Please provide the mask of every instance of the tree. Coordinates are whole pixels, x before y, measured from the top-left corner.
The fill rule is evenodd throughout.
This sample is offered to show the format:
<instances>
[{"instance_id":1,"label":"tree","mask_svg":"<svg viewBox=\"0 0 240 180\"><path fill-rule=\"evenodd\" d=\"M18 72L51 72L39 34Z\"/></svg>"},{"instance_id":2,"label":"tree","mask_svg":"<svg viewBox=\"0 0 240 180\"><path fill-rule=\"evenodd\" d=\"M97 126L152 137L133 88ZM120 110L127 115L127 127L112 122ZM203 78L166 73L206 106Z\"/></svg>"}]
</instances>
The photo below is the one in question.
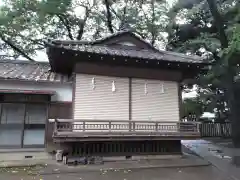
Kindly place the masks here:
<instances>
[{"instance_id":1,"label":"tree","mask_svg":"<svg viewBox=\"0 0 240 180\"><path fill-rule=\"evenodd\" d=\"M236 111L234 104L234 78L239 72L238 68L236 68L238 64L236 58L240 51L235 47L239 46L239 41L238 36L239 30L235 30L239 28L239 7L240 3L233 0L220 0L216 1L210 0L205 1L198 1L190 6L186 7L177 7L178 11L183 11L184 8L191 8L184 13L188 15L188 22L182 26L176 26L171 30L169 48L184 52L192 53L204 56L212 60L213 65L207 73L200 76L198 81L200 98L204 100L204 104L214 112L215 112L219 120L230 119L233 124L233 134L238 131L234 128L237 124ZM233 138L233 142L238 147L236 138Z\"/></svg>"},{"instance_id":2,"label":"tree","mask_svg":"<svg viewBox=\"0 0 240 180\"><path fill-rule=\"evenodd\" d=\"M183 100L182 117L182 119L189 121L199 121L201 116L203 115L204 111L204 106L200 99L198 98L200 97L197 97L193 98L187 98Z\"/></svg>"},{"instance_id":3,"label":"tree","mask_svg":"<svg viewBox=\"0 0 240 180\"><path fill-rule=\"evenodd\" d=\"M155 46L161 45L163 38L162 34L169 18L166 15L168 9L164 2L154 0L150 1L122 0L115 1L113 0L104 0L100 1L94 0L34 0L30 1L12 0L4 0L3 4L0 8L0 50L17 57L21 56L32 61L34 60L34 55L40 50L44 50L44 45L43 41L49 38L54 39L87 40L97 39L118 31L122 29L126 26L134 31L138 31L140 36L146 39Z\"/></svg>"}]
</instances>

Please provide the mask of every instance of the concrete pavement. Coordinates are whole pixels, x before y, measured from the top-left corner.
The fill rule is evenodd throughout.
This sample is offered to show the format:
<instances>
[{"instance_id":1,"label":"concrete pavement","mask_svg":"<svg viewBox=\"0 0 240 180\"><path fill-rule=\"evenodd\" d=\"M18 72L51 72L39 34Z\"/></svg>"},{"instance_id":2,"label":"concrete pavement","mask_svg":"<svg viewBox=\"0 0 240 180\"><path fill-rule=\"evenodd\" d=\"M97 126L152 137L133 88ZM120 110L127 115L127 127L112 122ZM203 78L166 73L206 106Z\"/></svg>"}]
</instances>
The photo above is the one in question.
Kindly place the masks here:
<instances>
[{"instance_id":1,"label":"concrete pavement","mask_svg":"<svg viewBox=\"0 0 240 180\"><path fill-rule=\"evenodd\" d=\"M188 148L196 154L201 157L208 161L214 166L220 170L225 174L235 180L240 180L240 169L237 163L236 165L234 161L234 160L239 157L240 157L240 149L230 148L218 145L210 141L204 140L186 140L182 141L182 144ZM239 163L240 166L240 161Z\"/></svg>"},{"instance_id":2,"label":"concrete pavement","mask_svg":"<svg viewBox=\"0 0 240 180\"><path fill-rule=\"evenodd\" d=\"M232 164L232 160L240 151L236 150L232 151L231 149L216 145L210 141L201 140L197 141L185 141L181 142L188 148L184 148L186 152L196 154L204 158L204 159L189 155L183 158L173 159L151 160L133 161L111 162L100 165L79 166L73 167L64 166L63 164L50 163L45 167L31 168L33 167L25 168L8 168L0 170L0 180L4 179L15 180L30 180L34 179L39 180L53 180L57 179L62 180L68 179L79 180L92 180L96 179L101 180L174 180L217 180L240 180L240 170L236 165ZM205 160L207 160L216 167L209 166L209 165Z\"/></svg>"},{"instance_id":3,"label":"concrete pavement","mask_svg":"<svg viewBox=\"0 0 240 180\"><path fill-rule=\"evenodd\" d=\"M180 158L160 159L134 160L136 161L129 160L112 162L106 162L100 165L91 165L67 166L62 164L52 163L46 165L48 166L30 167L26 167L4 168L0 169L0 180L4 179L15 180L28 180L32 179L45 180L52 180L57 179L64 180L69 179L95 180L93 179L106 180L113 180L111 179L120 180L178 180L190 180L194 179L199 180L203 179L208 180L227 180L227 177L222 179L223 175L224 174L220 175L218 171L210 166L208 162L197 157L189 155L187 155ZM193 178L197 176L200 178Z\"/></svg>"}]
</instances>

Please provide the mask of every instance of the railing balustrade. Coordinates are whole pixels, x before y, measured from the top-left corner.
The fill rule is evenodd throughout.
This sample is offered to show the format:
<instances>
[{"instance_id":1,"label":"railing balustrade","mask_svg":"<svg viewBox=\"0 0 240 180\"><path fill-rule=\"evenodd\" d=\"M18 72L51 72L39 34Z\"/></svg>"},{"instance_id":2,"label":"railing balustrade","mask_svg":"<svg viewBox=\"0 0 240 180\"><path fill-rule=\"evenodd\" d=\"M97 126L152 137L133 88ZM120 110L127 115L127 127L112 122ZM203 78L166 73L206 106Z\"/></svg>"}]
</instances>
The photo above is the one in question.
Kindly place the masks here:
<instances>
[{"instance_id":1,"label":"railing balustrade","mask_svg":"<svg viewBox=\"0 0 240 180\"><path fill-rule=\"evenodd\" d=\"M55 119L54 133L56 137L57 134L66 133L99 133L103 132L104 133L109 132L109 134L118 132L124 134L124 133L131 134L145 133L145 134L149 133L154 133L158 134L163 133L167 134L167 133L171 134L178 133L183 134L181 133L186 133L200 134L199 127L200 124L195 122L182 122L160 121L132 121L98 120L85 120L65 119Z\"/></svg>"}]
</instances>

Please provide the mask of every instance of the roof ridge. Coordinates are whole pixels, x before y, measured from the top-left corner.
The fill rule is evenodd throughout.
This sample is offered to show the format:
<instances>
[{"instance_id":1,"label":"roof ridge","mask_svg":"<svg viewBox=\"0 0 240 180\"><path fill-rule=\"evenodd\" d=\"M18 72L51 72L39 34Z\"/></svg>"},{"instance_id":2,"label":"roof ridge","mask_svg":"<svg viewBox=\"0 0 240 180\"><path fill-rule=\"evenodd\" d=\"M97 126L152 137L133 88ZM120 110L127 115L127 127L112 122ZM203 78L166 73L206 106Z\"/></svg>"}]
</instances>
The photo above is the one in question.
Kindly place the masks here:
<instances>
[{"instance_id":1,"label":"roof ridge","mask_svg":"<svg viewBox=\"0 0 240 180\"><path fill-rule=\"evenodd\" d=\"M31 62L33 61L23 60L16 60L2 59L4 60L0 60L0 63L4 63L19 64L23 64L38 65L36 64L41 65L49 65L49 62L37 61Z\"/></svg>"},{"instance_id":2,"label":"roof ridge","mask_svg":"<svg viewBox=\"0 0 240 180\"><path fill-rule=\"evenodd\" d=\"M152 44L150 44L143 39L138 35L134 34L137 32L130 30L120 30L122 31L118 31L114 33L98 39L90 41L78 40L63 40L57 39L49 40L54 44L67 44L84 45L94 45L102 42L117 36L122 35L126 33L128 33L135 36L141 40L149 44L150 45Z\"/></svg>"}]
</instances>

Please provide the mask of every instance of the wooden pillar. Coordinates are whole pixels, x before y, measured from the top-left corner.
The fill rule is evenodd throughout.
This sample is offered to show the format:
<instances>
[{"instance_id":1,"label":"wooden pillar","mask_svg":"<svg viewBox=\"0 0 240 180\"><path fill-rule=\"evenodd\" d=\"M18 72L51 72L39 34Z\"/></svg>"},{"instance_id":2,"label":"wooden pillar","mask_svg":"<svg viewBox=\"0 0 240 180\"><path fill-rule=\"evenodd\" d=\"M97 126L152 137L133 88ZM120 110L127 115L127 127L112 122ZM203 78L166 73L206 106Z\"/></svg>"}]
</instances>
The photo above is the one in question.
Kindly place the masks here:
<instances>
[{"instance_id":1,"label":"wooden pillar","mask_svg":"<svg viewBox=\"0 0 240 180\"><path fill-rule=\"evenodd\" d=\"M182 112L182 107L183 109L182 104L182 96L181 85L182 84L178 83L178 95L179 101L178 99L179 103L178 101L179 105L179 119L181 122Z\"/></svg>"},{"instance_id":2,"label":"wooden pillar","mask_svg":"<svg viewBox=\"0 0 240 180\"><path fill-rule=\"evenodd\" d=\"M132 120L132 78L129 78L129 120Z\"/></svg>"}]
</instances>

